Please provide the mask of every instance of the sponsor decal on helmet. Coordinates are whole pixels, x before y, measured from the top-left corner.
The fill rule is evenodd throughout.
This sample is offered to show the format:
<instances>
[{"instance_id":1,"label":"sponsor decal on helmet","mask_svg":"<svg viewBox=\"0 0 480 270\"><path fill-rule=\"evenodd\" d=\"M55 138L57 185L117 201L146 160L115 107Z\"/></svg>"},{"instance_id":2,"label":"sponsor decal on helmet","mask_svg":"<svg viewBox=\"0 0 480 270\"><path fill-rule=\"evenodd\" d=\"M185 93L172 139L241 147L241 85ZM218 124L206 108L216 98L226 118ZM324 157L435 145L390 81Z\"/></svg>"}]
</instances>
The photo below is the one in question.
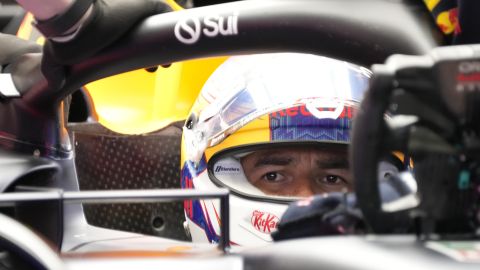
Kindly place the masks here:
<instances>
[{"instance_id":1,"label":"sponsor decal on helmet","mask_svg":"<svg viewBox=\"0 0 480 270\"><path fill-rule=\"evenodd\" d=\"M306 116L314 116L311 111L311 108L307 108L306 104L301 106L297 106L285 109L280 110L272 113L271 115L275 117L280 116L295 116L299 115ZM336 118L349 118L349 119L353 118L353 115L355 108L352 107L342 106L341 110L342 109ZM328 111L332 112L336 110L336 108L328 107L316 107L315 110L320 112L324 111Z\"/></svg>"},{"instance_id":2,"label":"sponsor decal on helmet","mask_svg":"<svg viewBox=\"0 0 480 270\"><path fill-rule=\"evenodd\" d=\"M334 119L330 118L318 118L311 113L304 105L278 111L270 114L270 128L272 141L281 140L308 140L331 141L350 142L350 136L349 131L352 125L351 121L355 114L355 107L351 106L345 106L340 110L337 111L338 116ZM337 108L316 108L318 112L327 111L333 112Z\"/></svg>"},{"instance_id":3,"label":"sponsor decal on helmet","mask_svg":"<svg viewBox=\"0 0 480 270\"><path fill-rule=\"evenodd\" d=\"M279 218L271 213L256 210L252 213L251 222L252 224L255 229L263 233L269 234L275 230L279 221Z\"/></svg>"},{"instance_id":4,"label":"sponsor decal on helmet","mask_svg":"<svg viewBox=\"0 0 480 270\"><path fill-rule=\"evenodd\" d=\"M236 173L240 172L240 168L231 166L232 167L219 165L217 166L216 166L214 170L216 174L217 173Z\"/></svg>"},{"instance_id":5,"label":"sponsor decal on helmet","mask_svg":"<svg viewBox=\"0 0 480 270\"><path fill-rule=\"evenodd\" d=\"M233 14L227 16L213 15L205 16L202 20L196 17L189 18L185 18L177 22L175 26L174 31L176 38L181 42L185 44L194 44L201 38L202 34L208 37L213 38L219 35L222 36L229 36L238 34L238 13L234 12Z\"/></svg>"}]
</instances>

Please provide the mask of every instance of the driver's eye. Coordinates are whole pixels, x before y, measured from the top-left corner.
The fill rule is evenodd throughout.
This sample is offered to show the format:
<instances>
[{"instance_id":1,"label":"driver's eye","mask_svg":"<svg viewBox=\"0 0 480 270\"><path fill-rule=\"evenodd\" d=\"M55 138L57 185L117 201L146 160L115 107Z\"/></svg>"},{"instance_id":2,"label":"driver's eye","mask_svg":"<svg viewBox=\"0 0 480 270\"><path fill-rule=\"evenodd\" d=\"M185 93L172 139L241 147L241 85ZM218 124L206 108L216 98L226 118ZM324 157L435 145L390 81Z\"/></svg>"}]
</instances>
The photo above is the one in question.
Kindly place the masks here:
<instances>
[{"instance_id":1,"label":"driver's eye","mask_svg":"<svg viewBox=\"0 0 480 270\"><path fill-rule=\"evenodd\" d=\"M345 181L342 177L334 175L328 175L319 180L322 184L323 183L331 185L336 185L340 184L345 183Z\"/></svg>"},{"instance_id":2,"label":"driver's eye","mask_svg":"<svg viewBox=\"0 0 480 270\"><path fill-rule=\"evenodd\" d=\"M264 175L263 177L266 181L271 182L278 182L282 180L282 176L279 173L275 172L269 172L265 174Z\"/></svg>"}]
</instances>

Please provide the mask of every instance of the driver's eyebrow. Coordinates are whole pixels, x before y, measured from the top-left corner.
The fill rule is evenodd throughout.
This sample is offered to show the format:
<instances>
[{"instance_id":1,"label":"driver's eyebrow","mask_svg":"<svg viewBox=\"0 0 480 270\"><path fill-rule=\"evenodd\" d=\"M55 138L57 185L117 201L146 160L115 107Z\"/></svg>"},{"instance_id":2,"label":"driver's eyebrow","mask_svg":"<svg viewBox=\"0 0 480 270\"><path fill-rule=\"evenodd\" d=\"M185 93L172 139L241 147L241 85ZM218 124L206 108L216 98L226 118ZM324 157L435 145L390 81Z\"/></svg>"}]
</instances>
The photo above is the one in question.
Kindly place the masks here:
<instances>
[{"instance_id":1,"label":"driver's eyebrow","mask_svg":"<svg viewBox=\"0 0 480 270\"><path fill-rule=\"evenodd\" d=\"M323 158L316 161L316 164L319 168L324 169L349 169L349 162L347 158L343 157L325 157L327 158Z\"/></svg>"},{"instance_id":2,"label":"driver's eyebrow","mask_svg":"<svg viewBox=\"0 0 480 270\"><path fill-rule=\"evenodd\" d=\"M293 161L293 158L289 157L273 156L265 155L258 158L254 165L254 167L257 167L269 165L277 165L281 166L288 165Z\"/></svg>"}]
</instances>

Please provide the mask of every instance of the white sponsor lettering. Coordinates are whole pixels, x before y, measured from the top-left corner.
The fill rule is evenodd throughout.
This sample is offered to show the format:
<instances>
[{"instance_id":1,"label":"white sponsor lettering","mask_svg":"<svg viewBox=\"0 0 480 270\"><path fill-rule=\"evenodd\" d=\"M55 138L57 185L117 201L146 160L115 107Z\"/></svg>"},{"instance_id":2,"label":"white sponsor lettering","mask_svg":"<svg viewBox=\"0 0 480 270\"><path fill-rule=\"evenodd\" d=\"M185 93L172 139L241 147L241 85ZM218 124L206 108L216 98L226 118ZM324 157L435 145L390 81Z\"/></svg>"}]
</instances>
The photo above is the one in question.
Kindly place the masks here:
<instances>
[{"instance_id":1,"label":"white sponsor lettering","mask_svg":"<svg viewBox=\"0 0 480 270\"><path fill-rule=\"evenodd\" d=\"M340 115L341 115L344 108L344 104L342 101L322 100L313 100L315 101L308 102L305 106L308 111L314 116L319 119L338 119ZM335 110L333 111L323 110L321 111L317 108L331 108Z\"/></svg>"},{"instance_id":2,"label":"white sponsor lettering","mask_svg":"<svg viewBox=\"0 0 480 270\"><path fill-rule=\"evenodd\" d=\"M213 38L219 35L222 36L238 35L238 13L235 13L227 16L211 15L204 17L202 21L198 18L186 18L177 22L175 26L174 31L175 35L179 41L185 44L194 44L201 38L202 34L208 37Z\"/></svg>"},{"instance_id":3,"label":"white sponsor lettering","mask_svg":"<svg viewBox=\"0 0 480 270\"><path fill-rule=\"evenodd\" d=\"M470 61L466 62L461 62L459 65L459 71L462 73L466 74L474 72L480 72L480 62L476 61Z\"/></svg>"},{"instance_id":4,"label":"white sponsor lettering","mask_svg":"<svg viewBox=\"0 0 480 270\"><path fill-rule=\"evenodd\" d=\"M456 91L459 92L470 92L479 91L480 89L480 84L478 83L461 83L456 85Z\"/></svg>"}]
</instances>

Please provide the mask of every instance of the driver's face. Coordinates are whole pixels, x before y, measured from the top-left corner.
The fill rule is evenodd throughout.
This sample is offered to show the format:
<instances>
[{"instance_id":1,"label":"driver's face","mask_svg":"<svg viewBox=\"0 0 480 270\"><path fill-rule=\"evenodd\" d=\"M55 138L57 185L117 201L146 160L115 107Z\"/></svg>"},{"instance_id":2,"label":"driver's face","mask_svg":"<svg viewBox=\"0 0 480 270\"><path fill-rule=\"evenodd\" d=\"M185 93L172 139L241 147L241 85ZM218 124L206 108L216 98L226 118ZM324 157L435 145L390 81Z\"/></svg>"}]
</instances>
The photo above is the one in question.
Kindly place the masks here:
<instances>
[{"instance_id":1,"label":"driver's face","mask_svg":"<svg viewBox=\"0 0 480 270\"><path fill-rule=\"evenodd\" d=\"M353 187L353 180L348 164L347 151L337 150L297 148L284 148L282 149L277 149L257 151L242 158L241 163L246 176L249 182L262 191L269 195L290 196L301 197L330 192L351 191Z\"/></svg>"}]
</instances>

